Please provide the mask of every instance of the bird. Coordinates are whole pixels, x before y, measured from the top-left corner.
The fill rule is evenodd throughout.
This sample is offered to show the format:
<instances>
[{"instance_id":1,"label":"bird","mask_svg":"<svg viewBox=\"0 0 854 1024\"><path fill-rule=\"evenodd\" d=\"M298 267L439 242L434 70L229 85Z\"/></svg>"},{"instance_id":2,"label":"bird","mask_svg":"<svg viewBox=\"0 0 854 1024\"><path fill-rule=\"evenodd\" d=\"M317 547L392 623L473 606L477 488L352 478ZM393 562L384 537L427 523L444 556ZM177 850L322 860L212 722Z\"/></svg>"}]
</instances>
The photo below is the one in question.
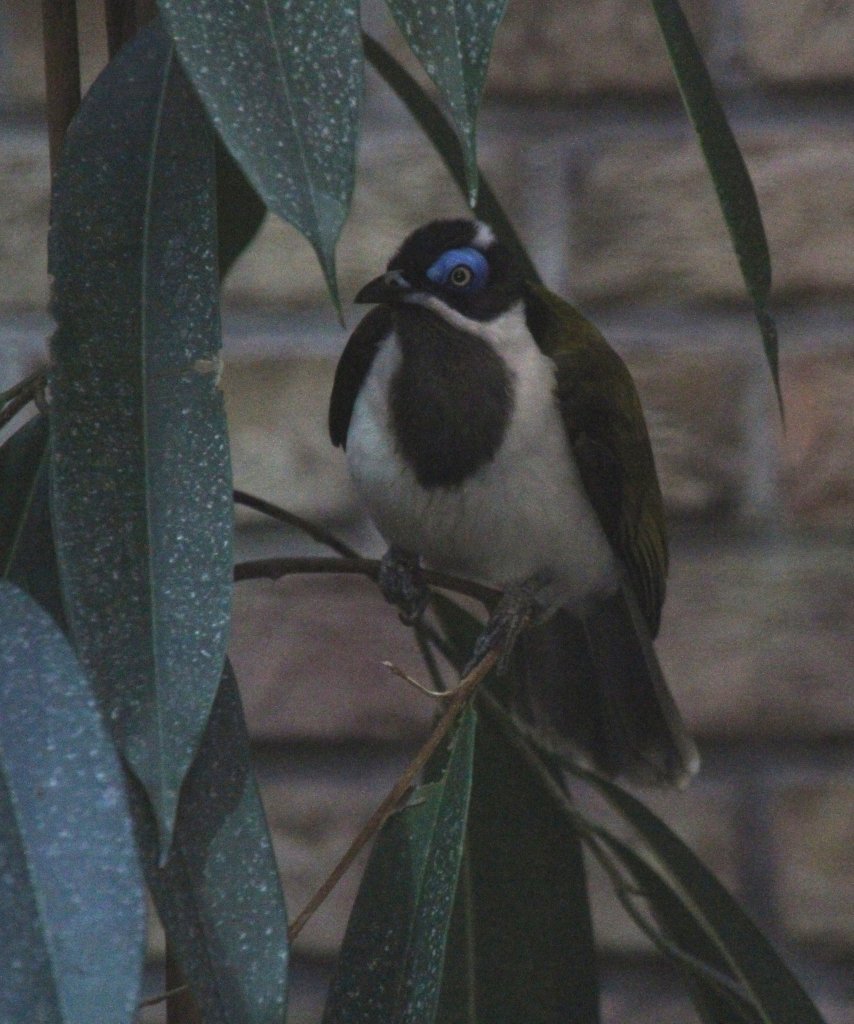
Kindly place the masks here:
<instances>
[{"instance_id":1,"label":"bird","mask_svg":"<svg viewBox=\"0 0 854 1024\"><path fill-rule=\"evenodd\" d=\"M508 661L517 684L516 705L554 747L583 766L633 783L684 786L698 770L699 758L662 673L653 643L659 627L669 561L662 495L638 393L625 363L594 325L573 306L526 274L520 257L483 221L462 218L433 220L409 234L389 261L385 271L362 287L353 301L374 306L354 328L337 365L328 410L331 443L343 449L355 488L388 547L379 575L383 591L410 623L422 615L429 596L422 578L424 566L494 586L504 594L479 642L481 652L498 639L513 646Z\"/></svg>"}]
</instances>

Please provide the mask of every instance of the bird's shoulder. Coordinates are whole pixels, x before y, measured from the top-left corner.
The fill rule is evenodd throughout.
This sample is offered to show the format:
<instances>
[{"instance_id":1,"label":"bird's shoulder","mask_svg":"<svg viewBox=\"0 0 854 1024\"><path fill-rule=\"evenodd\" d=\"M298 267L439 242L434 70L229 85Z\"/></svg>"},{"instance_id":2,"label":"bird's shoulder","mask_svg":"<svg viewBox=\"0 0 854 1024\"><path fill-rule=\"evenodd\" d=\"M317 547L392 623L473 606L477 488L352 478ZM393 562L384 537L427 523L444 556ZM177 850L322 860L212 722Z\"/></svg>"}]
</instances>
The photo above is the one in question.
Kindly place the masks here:
<instances>
[{"instance_id":1,"label":"bird's shoulder","mask_svg":"<svg viewBox=\"0 0 854 1024\"><path fill-rule=\"evenodd\" d=\"M653 636L657 632L664 595L668 560L664 509L647 429L637 390L626 365L593 324L574 307L538 284L526 284L524 297L527 325L539 347L555 363L556 395L563 423L583 484L608 539L623 563Z\"/></svg>"},{"instance_id":2,"label":"bird's shoulder","mask_svg":"<svg viewBox=\"0 0 854 1024\"><path fill-rule=\"evenodd\" d=\"M393 315L390 306L380 305L367 312L352 333L337 364L330 401L328 422L330 437L335 446L345 447L350 422L357 397L378 350L393 328Z\"/></svg>"}]
</instances>

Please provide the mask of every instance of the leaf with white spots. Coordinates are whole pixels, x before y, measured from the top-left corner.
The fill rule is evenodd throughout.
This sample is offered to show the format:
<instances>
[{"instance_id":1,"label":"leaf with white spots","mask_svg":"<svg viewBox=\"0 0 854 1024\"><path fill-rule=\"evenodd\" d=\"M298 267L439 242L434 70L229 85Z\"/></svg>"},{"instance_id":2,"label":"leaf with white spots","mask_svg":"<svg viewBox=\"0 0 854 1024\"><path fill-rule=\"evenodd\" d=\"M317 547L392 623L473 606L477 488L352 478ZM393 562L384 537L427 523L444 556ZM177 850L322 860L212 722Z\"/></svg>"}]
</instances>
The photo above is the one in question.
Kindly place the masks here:
<instances>
[{"instance_id":1,"label":"leaf with white spots","mask_svg":"<svg viewBox=\"0 0 854 1024\"><path fill-rule=\"evenodd\" d=\"M315 248L334 301L338 303L334 255L335 245L349 209L355 174L355 150L362 92L363 57L360 44L358 3L346 0L165 0L158 3L184 66L224 142L267 206L302 232Z\"/></svg>"},{"instance_id":2,"label":"leaf with white spots","mask_svg":"<svg viewBox=\"0 0 854 1024\"><path fill-rule=\"evenodd\" d=\"M158 863L157 830L145 799L136 786L134 805L147 879L170 943L207 1024L281 1024L285 1014L288 947L286 917L276 861L250 759L249 743L235 677L228 662L199 752L183 787L171 853L163 866Z\"/></svg>"},{"instance_id":3,"label":"leaf with white spots","mask_svg":"<svg viewBox=\"0 0 854 1024\"><path fill-rule=\"evenodd\" d=\"M77 653L92 680L122 754L145 787L157 815L164 851L168 846L180 788L204 729L222 673L230 612L232 507L228 442L223 402L214 370L220 348L213 137L202 108L176 60L170 38L154 24L126 46L95 83L71 125L54 189L49 258L54 281L53 312L59 326L52 340L51 405L51 473L53 525L68 624Z\"/></svg>"},{"instance_id":4,"label":"leaf with white spots","mask_svg":"<svg viewBox=\"0 0 854 1024\"><path fill-rule=\"evenodd\" d=\"M463 146L469 203L473 206L478 195L478 174L476 156L476 132L477 118L495 32L503 16L507 0L387 0L388 5L409 45L439 90L447 105Z\"/></svg>"},{"instance_id":5,"label":"leaf with white spots","mask_svg":"<svg viewBox=\"0 0 854 1024\"><path fill-rule=\"evenodd\" d=\"M445 958L445 949L462 859L472 773L472 760L477 719L473 708L465 711L452 737L446 767L441 777L416 789L406 806L388 819L379 836L369 862L350 919L323 1020L327 1024L430 1024L436 1013Z\"/></svg>"},{"instance_id":6,"label":"leaf with white spots","mask_svg":"<svg viewBox=\"0 0 854 1024\"><path fill-rule=\"evenodd\" d=\"M144 955L145 907L142 882L118 757L100 718L94 697L69 645L51 618L29 596L8 582L0 581L0 950L0 1021L52 1024L130 1024L135 1014Z\"/></svg>"}]
</instances>

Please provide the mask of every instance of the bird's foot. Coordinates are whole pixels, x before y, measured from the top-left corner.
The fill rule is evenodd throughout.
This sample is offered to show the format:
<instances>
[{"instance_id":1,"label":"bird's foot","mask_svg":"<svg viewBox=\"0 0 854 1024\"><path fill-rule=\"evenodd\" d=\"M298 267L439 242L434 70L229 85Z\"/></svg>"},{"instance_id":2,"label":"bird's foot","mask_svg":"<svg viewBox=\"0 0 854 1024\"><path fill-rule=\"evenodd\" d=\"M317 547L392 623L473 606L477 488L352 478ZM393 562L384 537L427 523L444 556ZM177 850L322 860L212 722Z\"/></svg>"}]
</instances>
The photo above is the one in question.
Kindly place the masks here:
<instances>
[{"instance_id":1,"label":"bird's foot","mask_svg":"<svg viewBox=\"0 0 854 1024\"><path fill-rule=\"evenodd\" d=\"M497 649L499 653L496 669L499 675L505 674L508 669L512 652L519 635L525 627L538 619L541 611L532 586L521 585L507 590L499 601L486 626L477 639L470 658L463 671L464 679L487 654Z\"/></svg>"},{"instance_id":2,"label":"bird's foot","mask_svg":"<svg viewBox=\"0 0 854 1024\"><path fill-rule=\"evenodd\" d=\"M381 559L378 577L378 584L385 599L398 608L401 621L407 625L412 625L419 621L425 610L430 599L430 592L424 580L419 557L392 544Z\"/></svg>"}]
</instances>

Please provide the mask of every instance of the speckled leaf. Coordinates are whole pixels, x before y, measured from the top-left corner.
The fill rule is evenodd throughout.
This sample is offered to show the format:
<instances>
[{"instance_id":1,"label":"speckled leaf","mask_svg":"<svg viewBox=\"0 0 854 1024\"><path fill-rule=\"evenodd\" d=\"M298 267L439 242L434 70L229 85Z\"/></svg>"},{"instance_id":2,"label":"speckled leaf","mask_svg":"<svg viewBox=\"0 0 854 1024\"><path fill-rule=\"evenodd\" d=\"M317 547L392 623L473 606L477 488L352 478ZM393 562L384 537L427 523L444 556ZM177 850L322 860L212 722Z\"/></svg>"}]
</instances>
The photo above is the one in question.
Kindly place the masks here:
<instances>
[{"instance_id":1,"label":"speckled leaf","mask_svg":"<svg viewBox=\"0 0 854 1024\"><path fill-rule=\"evenodd\" d=\"M51 1024L130 1024L135 1014L144 954L145 914L143 887L127 807L121 766L98 713L96 702L69 645L50 617L30 597L6 581L0 581L0 950L0 1021Z\"/></svg>"},{"instance_id":2,"label":"speckled leaf","mask_svg":"<svg viewBox=\"0 0 854 1024\"><path fill-rule=\"evenodd\" d=\"M29 421L7 440L0 450L0 576L14 583L29 594L64 628L65 623L51 527L48 490L48 424L46 416L38 415Z\"/></svg>"},{"instance_id":3,"label":"speckled leaf","mask_svg":"<svg viewBox=\"0 0 854 1024\"><path fill-rule=\"evenodd\" d=\"M122 50L92 88L70 128L54 191L49 253L54 282L53 312L59 326L52 340L51 409L52 455L52 515L66 611L75 646L95 685L122 754L144 785L157 812L164 851L168 846L180 786L202 735L222 670L230 609L232 516L229 457L224 409L215 371L220 342L212 132L164 32L153 24Z\"/></svg>"},{"instance_id":4,"label":"speckled leaf","mask_svg":"<svg viewBox=\"0 0 854 1024\"><path fill-rule=\"evenodd\" d=\"M430 1024L435 1016L441 981L446 941L463 852L463 840L470 789L476 718L473 709L464 712L453 736L443 776L416 789L408 804L388 819L379 836L370 859L350 919L323 1019L325 1024Z\"/></svg>"},{"instance_id":5,"label":"speckled leaf","mask_svg":"<svg viewBox=\"0 0 854 1024\"><path fill-rule=\"evenodd\" d=\"M171 0L160 0L159 6L180 52L181 59L226 145L268 207L300 230L314 246L334 301L338 302L333 250L349 209L355 173L355 149L361 100L363 60L359 39L359 14L356 0Z\"/></svg>"},{"instance_id":6,"label":"speckled leaf","mask_svg":"<svg viewBox=\"0 0 854 1024\"><path fill-rule=\"evenodd\" d=\"M405 38L444 98L456 127L463 149L469 202L474 207L478 192L478 174L476 154L476 127L479 106L484 85L495 32L503 15L508 0L386 0Z\"/></svg>"},{"instance_id":7,"label":"speckled leaf","mask_svg":"<svg viewBox=\"0 0 854 1024\"><path fill-rule=\"evenodd\" d=\"M769 942L720 882L684 843L656 816L634 797L619 786L595 774L574 769L574 773L594 785L617 811L627 820L643 839L654 858L684 893L708 932L736 968L752 1001L761 1012L763 1020L775 1024L824 1024L821 1015Z\"/></svg>"},{"instance_id":8,"label":"speckled leaf","mask_svg":"<svg viewBox=\"0 0 854 1024\"><path fill-rule=\"evenodd\" d=\"M771 279L771 265L765 232L755 192L741 153L716 94L706 66L678 0L651 0L665 42L684 104L696 132L713 181L747 289L753 300L765 350L781 412L783 405L779 382L777 329L768 307Z\"/></svg>"},{"instance_id":9,"label":"speckled leaf","mask_svg":"<svg viewBox=\"0 0 854 1024\"><path fill-rule=\"evenodd\" d=\"M398 61L393 58L382 46L367 34L363 34L363 45L366 56L374 68L405 105L430 140L462 193L467 194L466 164L463 149L451 126L437 105ZM527 279L534 281L540 280L536 269L504 210L485 177L480 173L477 201L474 208L475 215L492 226L504 244L511 248L519 262Z\"/></svg>"},{"instance_id":10,"label":"speckled leaf","mask_svg":"<svg viewBox=\"0 0 854 1024\"><path fill-rule=\"evenodd\" d=\"M558 1021L593 1024L599 1020L597 966L583 858L578 835L520 755L482 714L475 747L473 783L466 839L466 869L461 875L447 957L438 1024L501 1024L524 1020L526 1024L553 1024Z\"/></svg>"},{"instance_id":11,"label":"speckled leaf","mask_svg":"<svg viewBox=\"0 0 854 1024\"><path fill-rule=\"evenodd\" d=\"M203 1013L205 1024L282 1024L286 1003L287 923L275 857L250 760L248 739L235 678L227 663L202 744L182 790L172 851L164 866L158 866L156 829L143 794L135 786L134 801L147 879L172 949Z\"/></svg>"}]
</instances>

